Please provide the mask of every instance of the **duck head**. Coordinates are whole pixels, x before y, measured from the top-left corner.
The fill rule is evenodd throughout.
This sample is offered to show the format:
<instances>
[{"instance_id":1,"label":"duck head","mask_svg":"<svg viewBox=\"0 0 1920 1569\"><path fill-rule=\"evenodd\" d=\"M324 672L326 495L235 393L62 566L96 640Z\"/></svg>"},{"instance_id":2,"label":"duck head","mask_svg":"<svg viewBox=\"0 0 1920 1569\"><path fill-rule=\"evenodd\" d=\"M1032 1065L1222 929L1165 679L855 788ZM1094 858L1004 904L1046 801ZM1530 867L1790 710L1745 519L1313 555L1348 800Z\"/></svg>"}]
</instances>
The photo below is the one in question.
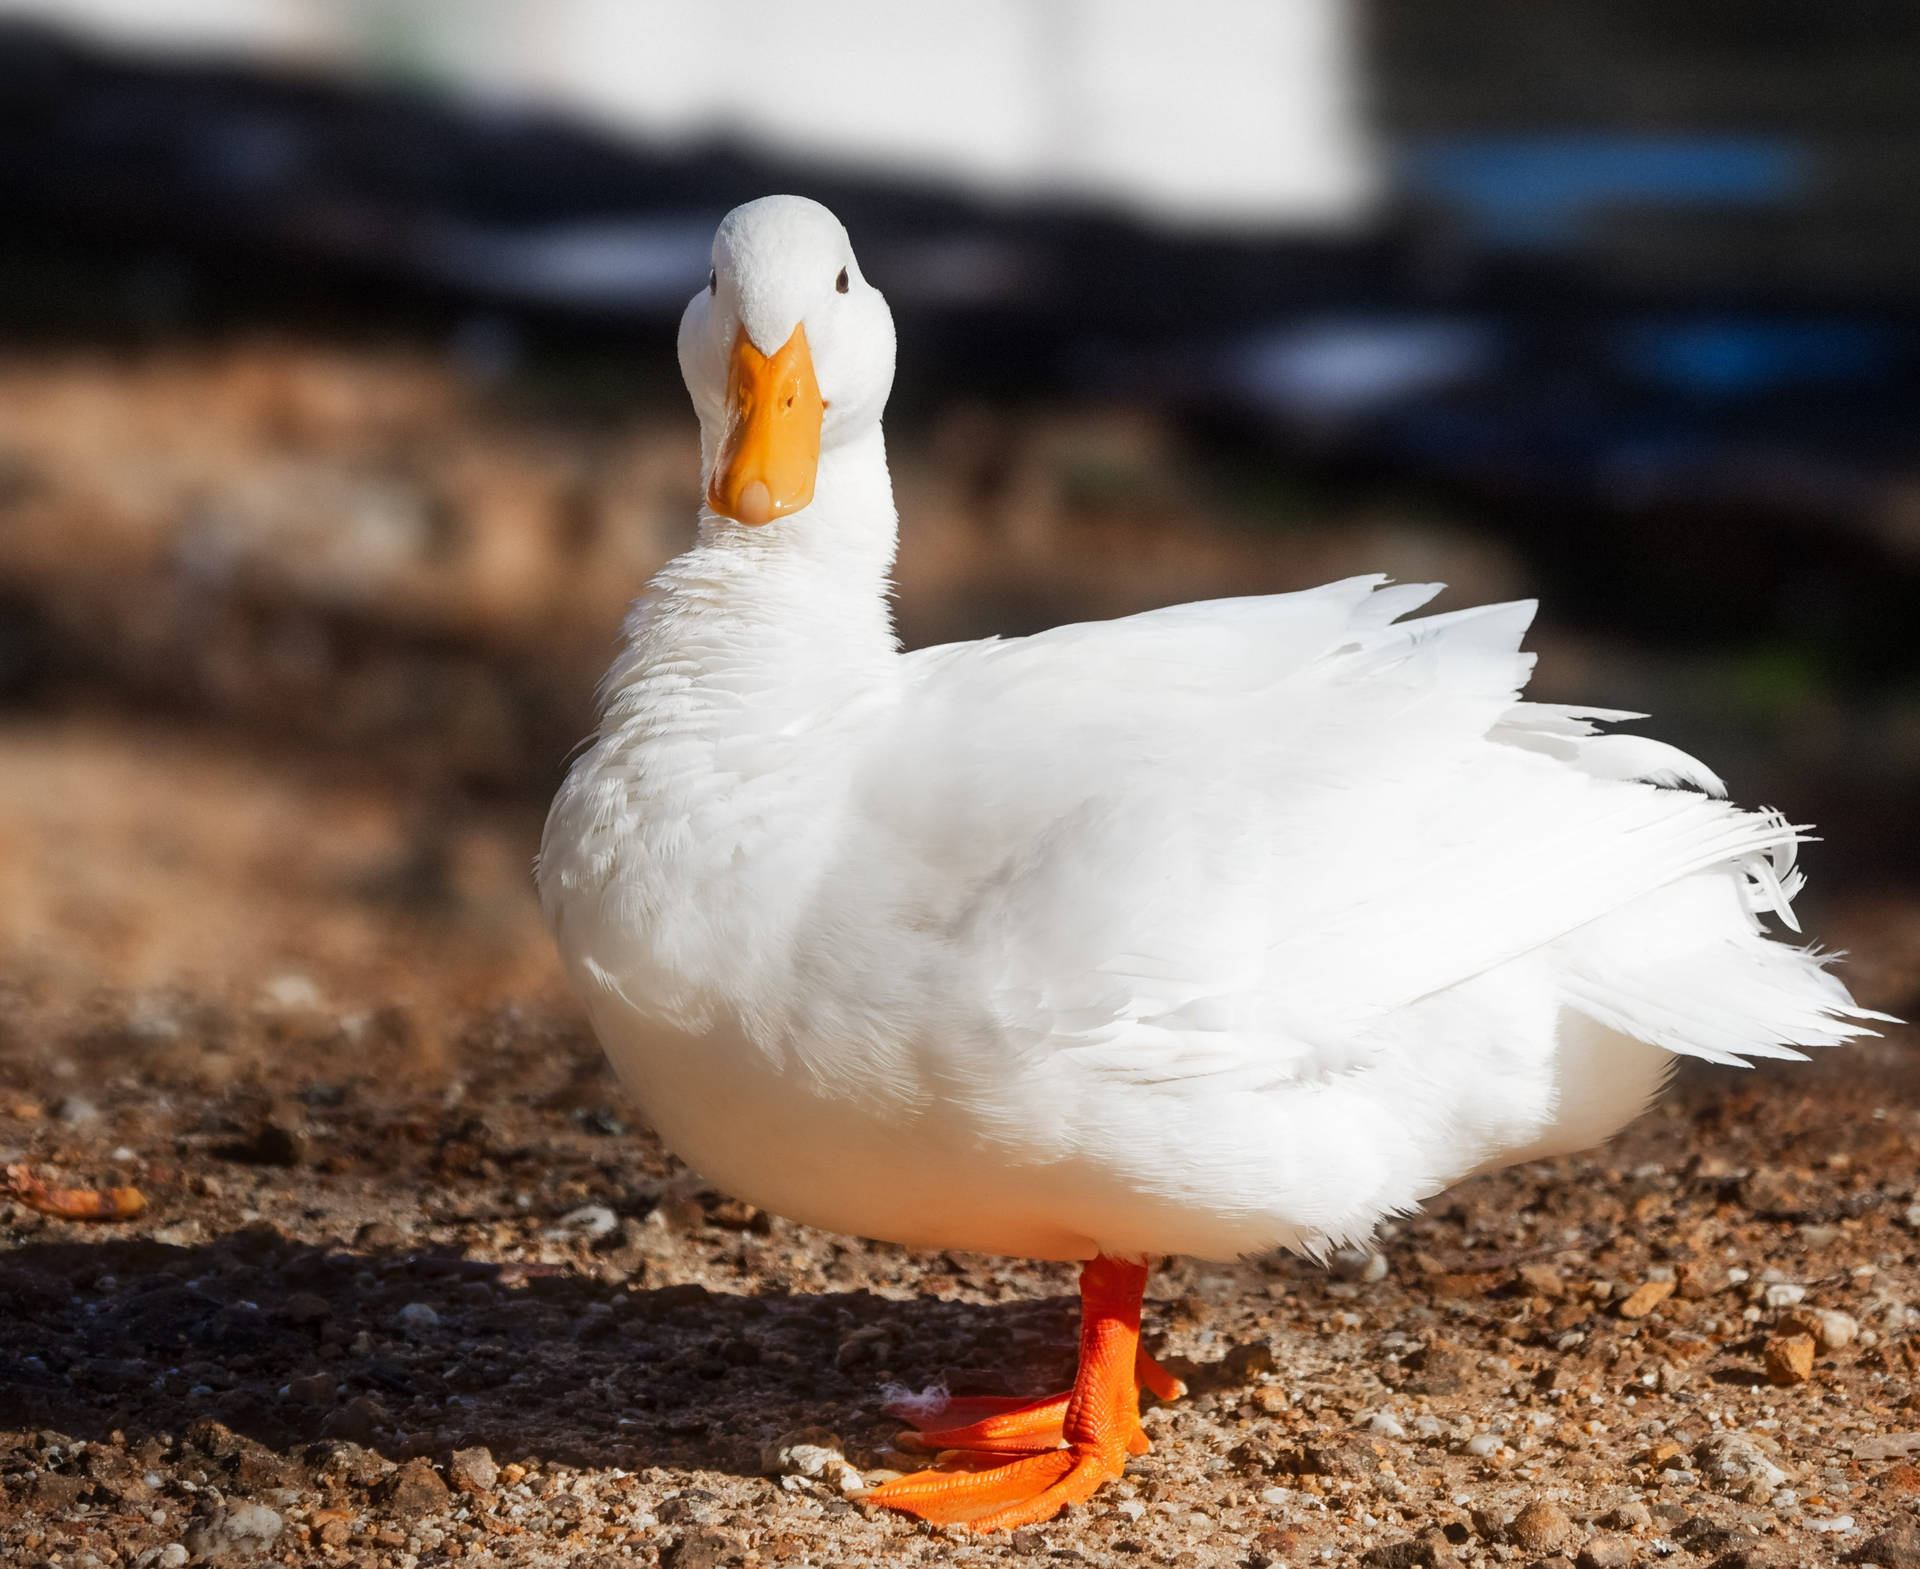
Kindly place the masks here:
<instances>
[{"instance_id":1,"label":"duck head","mask_svg":"<svg viewBox=\"0 0 1920 1569\"><path fill-rule=\"evenodd\" d=\"M812 503L823 457L876 432L893 377L895 346L892 318L883 296L863 278L844 227L827 208L805 197L765 197L734 209L720 224L713 243L708 286L691 300L681 321L678 347L682 371L702 423L707 505L715 515L756 527L804 510Z\"/></svg>"}]
</instances>

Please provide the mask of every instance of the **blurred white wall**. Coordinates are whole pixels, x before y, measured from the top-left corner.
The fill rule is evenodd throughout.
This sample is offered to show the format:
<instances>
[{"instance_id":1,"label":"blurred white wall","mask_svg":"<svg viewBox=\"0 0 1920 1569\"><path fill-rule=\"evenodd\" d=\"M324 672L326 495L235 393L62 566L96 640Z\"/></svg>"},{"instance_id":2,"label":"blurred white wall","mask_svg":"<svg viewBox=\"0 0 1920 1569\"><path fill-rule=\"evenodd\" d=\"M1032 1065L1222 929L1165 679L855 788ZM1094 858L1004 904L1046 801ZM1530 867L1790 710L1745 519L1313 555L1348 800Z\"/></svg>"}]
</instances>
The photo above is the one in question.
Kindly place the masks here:
<instances>
[{"instance_id":1,"label":"blurred white wall","mask_svg":"<svg viewBox=\"0 0 1920 1569\"><path fill-rule=\"evenodd\" d=\"M975 0L934 6L896 0L0 0L0 14L32 15L137 47L248 55L418 82L507 104L553 108L660 145L734 138L776 155L899 171L998 195L1064 193L1114 202L1163 221L1282 228L1338 227L1364 217L1378 184L1361 112L1352 0Z\"/></svg>"}]
</instances>

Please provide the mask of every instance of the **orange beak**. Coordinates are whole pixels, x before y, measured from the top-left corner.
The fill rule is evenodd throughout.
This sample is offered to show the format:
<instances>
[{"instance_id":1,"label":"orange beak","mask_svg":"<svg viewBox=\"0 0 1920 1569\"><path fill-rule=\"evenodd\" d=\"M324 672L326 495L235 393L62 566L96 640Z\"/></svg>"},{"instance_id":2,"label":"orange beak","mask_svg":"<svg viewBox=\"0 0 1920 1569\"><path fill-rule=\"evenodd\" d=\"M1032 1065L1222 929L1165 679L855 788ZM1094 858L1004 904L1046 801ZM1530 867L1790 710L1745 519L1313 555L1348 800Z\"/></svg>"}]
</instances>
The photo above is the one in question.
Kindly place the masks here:
<instances>
[{"instance_id":1,"label":"orange beak","mask_svg":"<svg viewBox=\"0 0 1920 1569\"><path fill-rule=\"evenodd\" d=\"M824 410L803 325L796 327L787 342L770 357L762 355L743 328L738 332L730 355L727 394L727 422L708 486L707 500L713 512L756 527L806 507L813 500Z\"/></svg>"}]
</instances>

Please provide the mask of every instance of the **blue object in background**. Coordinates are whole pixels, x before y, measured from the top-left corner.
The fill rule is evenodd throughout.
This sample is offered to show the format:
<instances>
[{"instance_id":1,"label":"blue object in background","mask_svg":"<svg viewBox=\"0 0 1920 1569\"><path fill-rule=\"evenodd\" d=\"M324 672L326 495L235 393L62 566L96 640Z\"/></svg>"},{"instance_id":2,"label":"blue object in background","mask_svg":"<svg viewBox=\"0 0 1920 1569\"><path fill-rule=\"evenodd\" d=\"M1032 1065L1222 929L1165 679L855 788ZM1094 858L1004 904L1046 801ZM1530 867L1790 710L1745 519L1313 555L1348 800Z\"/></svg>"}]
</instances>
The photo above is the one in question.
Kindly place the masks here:
<instances>
[{"instance_id":1,"label":"blue object in background","mask_svg":"<svg viewBox=\"0 0 1920 1569\"><path fill-rule=\"evenodd\" d=\"M1628 374L1685 395L1708 399L1730 399L1786 390L1856 385L1880 380L1896 371L1903 346L1901 333L1892 325L1844 319L1774 320L1715 315L1672 320L1649 320L1630 323L1620 332L1613 350L1617 366Z\"/></svg>"},{"instance_id":2,"label":"blue object in background","mask_svg":"<svg viewBox=\"0 0 1920 1569\"><path fill-rule=\"evenodd\" d=\"M1444 138L1414 144L1401 155L1401 178L1412 195L1461 208L1482 240L1500 245L1542 247L1574 244L1598 208L1625 203L1682 206L1773 206L1798 200L1808 190L1808 160L1797 142L1765 136L1563 134L1496 138Z\"/></svg>"},{"instance_id":3,"label":"blue object in background","mask_svg":"<svg viewBox=\"0 0 1920 1569\"><path fill-rule=\"evenodd\" d=\"M1236 380L1241 391L1261 406L1303 419L1351 419L1435 394L1487 374L1497 361L1499 346L1492 324L1467 318L1382 315L1317 318L1251 333L1238 348Z\"/></svg>"}]
</instances>

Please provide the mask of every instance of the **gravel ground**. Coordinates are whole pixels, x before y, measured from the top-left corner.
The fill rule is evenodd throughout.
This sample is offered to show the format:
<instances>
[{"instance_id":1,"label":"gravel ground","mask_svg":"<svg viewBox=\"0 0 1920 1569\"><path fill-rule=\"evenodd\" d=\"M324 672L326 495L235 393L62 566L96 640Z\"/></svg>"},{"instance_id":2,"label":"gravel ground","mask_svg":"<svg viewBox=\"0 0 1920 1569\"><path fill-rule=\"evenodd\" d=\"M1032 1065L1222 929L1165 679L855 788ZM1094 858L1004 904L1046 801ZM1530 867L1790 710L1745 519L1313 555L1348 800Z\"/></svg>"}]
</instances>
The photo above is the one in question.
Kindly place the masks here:
<instances>
[{"instance_id":1,"label":"gravel ground","mask_svg":"<svg viewBox=\"0 0 1920 1569\"><path fill-rule=\"evenodd\" d=\"M0 1203L0 1562L25 1566L275 1562L306 1565L963 1563L1019 1557L1095 1564L1678 1565L1920 1564L1920 1090L1907 1033L1807 1065L1685 1075L1668 1102L1599 1155L1518 1169L1454 1189L1329 1271L1284 1256L1232 1264L1164 1260L1149 1287L1148 1336L1195 1392L1145 1418L1155 1448L1084 1510L1040 1528L978 1541L866 1511L847 1494L901 1463L880 1390L943 1383L956 1393L1046 1391L1071 1377L1075 1323L1071 1270L982 1257L922 1254L807 1230L708 1190L635 1122L560 986L525 885L535 818L521 807L470 805L450 823L350 759L274 761L217 734L72 714L0 726L0 816L8 835L0 982L0 1155L52 1184L137 1186L149 1207L134 1221L87 1225ZM1920 991L1920 915L1907 903L1836 905L1820 929L1860 953L1851 975L1870 1003L1910 1009Z\"/></svg>"}]
</instances>

